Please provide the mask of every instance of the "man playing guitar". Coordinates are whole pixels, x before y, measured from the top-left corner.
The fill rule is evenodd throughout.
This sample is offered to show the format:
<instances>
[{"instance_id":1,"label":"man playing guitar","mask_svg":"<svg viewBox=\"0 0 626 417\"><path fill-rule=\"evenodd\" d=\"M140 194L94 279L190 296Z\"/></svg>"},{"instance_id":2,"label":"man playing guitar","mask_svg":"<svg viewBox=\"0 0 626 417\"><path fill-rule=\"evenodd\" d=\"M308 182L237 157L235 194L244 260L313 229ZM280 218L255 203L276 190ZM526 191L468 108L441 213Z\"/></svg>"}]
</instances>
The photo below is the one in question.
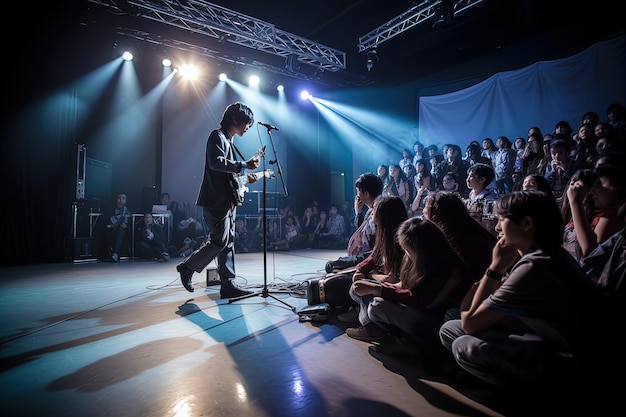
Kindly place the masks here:
<instances>
[{"instance_id":1,"label":"man playing guitar","mask_svg":"<svg viewBox=\"0 0 626 417\"><path fill-rule=\"evenodd\" d=\"M194 272L202 272L213 259L217 259L217 271L221 281L220 294L222 299L244 296L252 293L235 285L234 247L236 207L240 202L238 198L240 183L237 179L240 175L247 175L247 183L254 183L260 178L254 174L245 174L244 170L254 170L259 166L262 153L258 152L251 158L243 162L236 160L233 141L235 135L243 136L254 122L253 111L245 104L237 102L228 106L224 112L219 129L214 129L210 134L207 142L203 177L196 204L203 208L203 217L209 233L205 242L184 261L176 267L183 285L189 292L193 292L192 276Z\"/></svg>"}]
</instances>

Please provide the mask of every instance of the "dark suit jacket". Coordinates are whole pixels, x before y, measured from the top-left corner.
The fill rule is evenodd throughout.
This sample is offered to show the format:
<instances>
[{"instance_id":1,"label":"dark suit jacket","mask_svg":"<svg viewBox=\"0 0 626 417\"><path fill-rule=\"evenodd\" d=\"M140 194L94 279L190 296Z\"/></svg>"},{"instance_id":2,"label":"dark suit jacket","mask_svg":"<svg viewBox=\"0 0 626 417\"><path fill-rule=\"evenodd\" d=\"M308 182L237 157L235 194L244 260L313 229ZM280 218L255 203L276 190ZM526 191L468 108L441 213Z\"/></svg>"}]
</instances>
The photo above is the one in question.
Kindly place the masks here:
<instances>
[{"instance_id":1,"label":"dark suit jacket","mask_svg":"<svg viewBox=\"0 0 626 417\"><path fill-rule=\"evenodd\" d=\"M243 171L244 167L243 163L236 160L232 140L227 132L220 129L216 129L211 132L207 141L204 172L202 181L196 203L198 206L215 209L228 210L232 209L235 204L233 187L238 187L234 177Z\"/></svg>"}]
</instances>

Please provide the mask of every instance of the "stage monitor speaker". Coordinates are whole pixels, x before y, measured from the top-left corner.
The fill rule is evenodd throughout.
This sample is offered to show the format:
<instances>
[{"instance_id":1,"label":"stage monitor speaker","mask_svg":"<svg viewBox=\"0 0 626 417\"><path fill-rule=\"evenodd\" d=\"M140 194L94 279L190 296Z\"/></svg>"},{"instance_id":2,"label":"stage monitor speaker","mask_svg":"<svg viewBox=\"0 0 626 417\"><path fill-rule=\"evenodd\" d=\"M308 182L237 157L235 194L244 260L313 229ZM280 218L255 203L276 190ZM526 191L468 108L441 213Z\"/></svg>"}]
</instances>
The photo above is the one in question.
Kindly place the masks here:
<instances>
[{"instance_id":1,"label":"stage monitor speaker","mask_svg":"<svg viewBox=\"0 0 626 417\"><path fill-rule=\"evenodd\" d=\"M248 215L254 215L258 214L258 204L260 197L261 193L257 191L249 191L244 194L244 200L241 206L237 207L237 214Z\"/></svg>"},{"instance_id":2,"label":"stage monitor speaker","mask_svg":"<svg viewBox=\"0 0 626 417\"><path fill-rule=\"evenodd\" d=\"M85 180L86 158L86 146L77 143L76 154L76 192L75 196L77 200L81 200L85 199Z\"/></svg>"},{"instance_id":3,"label":"stage monitor speaker","mask_svg":"<svg viewBox=\"0 0 626 417\"><path fill-rule=\"evenodd\" d=\"M267 213L276 213L281 208L279 205L279 198L280 194L277 192L266 192L266 209ZM259 193L260 196L258 202L258 213L263 213L263 206L262 193Z\"/></svg>"}]
</instances>

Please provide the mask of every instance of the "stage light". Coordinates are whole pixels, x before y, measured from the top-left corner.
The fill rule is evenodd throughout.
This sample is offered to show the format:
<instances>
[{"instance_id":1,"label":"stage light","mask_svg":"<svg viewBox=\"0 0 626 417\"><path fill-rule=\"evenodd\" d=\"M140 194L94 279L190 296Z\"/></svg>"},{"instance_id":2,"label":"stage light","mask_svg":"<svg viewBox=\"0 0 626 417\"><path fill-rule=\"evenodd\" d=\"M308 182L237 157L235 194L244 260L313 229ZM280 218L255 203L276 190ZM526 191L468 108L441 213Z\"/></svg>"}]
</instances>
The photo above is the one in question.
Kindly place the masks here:
<instances>
[{"instance_id":1,"label":"stage light","mask_svg":"<svg viewBox=\"0 0 626 417\"><path fill-rule=\"evenodd\" d=\"M254 75L253 75L249 77L249 81L248 82L250 87L255 87L259 85L260 80L258 76Z\"/></svg>"},{"instance_id":2,"label":"stage light","mask_svg":"<svg viewBox=\"0 0 626 417\"><path fill-rule=\"evenodd\" d=\"M170 67L172 65L171 60L170 60L166 58L165 57L162 61L162 65L166 67Z\"/></svg>"},{"instance_id":3,"label":"stage light","mask_svg":"<svg viewBox=\"0 0 626 417\"><path fill-rule=\"evenodd\" d=\"M223 73L220 73L218 78L219 78L220 81L226 81L228 78L227 74Z\"/></svg>"},{"instance_id":4,"label":"stage light","mask_svg":"<svg viewBox=\"0 0 626 417\"><path fill-rule=\"evenodd\" d=\"M305 90L300 93L300 97L302 100L306 100L310 98L311 96L309 92Z\"/></svg>"},{"instance_id":5,"label":"stage light","mask_svg":"<svg viewBox=\"0 0 626 417\"><path fill-rule=\"evenodd\" d=\"M186 78L189 79L195 79L198 77L199 73L198 69L194 66L186 64L182 66L181 65L180 71L181 75Z\"/></svg>"},{"instance_id":6,"label":"stage light","mask_svg":"<svg viewBox=\"0 0 626 417\"><path fill-rule=\"evenodd\" d=\"M277 91L280 92L284 91L284 86L282 85L278 85L277 87Z\"/></svg>"},{"instance_id":7,"label":"stage light","mask_svg":"<svg viewBox=\"0 0 626 417\"><path fill-rule=\"evenodd\" d=\"M368 71L371 71L375 64L379 62L379 57L376 49L373 49L367 52L367 58L366 67Z\"/></svg>"},{"instance_id":8,"label":"stage light","mask_svg":"<svg viewBox=\"0 0 626 417\"><path fill-rule=\"evenodd\" d=\"M126 51L122 54L122 58L126 61L131 61L133 58L133 54L131 53L132 52Z\"/></svg>"}]
</instances>

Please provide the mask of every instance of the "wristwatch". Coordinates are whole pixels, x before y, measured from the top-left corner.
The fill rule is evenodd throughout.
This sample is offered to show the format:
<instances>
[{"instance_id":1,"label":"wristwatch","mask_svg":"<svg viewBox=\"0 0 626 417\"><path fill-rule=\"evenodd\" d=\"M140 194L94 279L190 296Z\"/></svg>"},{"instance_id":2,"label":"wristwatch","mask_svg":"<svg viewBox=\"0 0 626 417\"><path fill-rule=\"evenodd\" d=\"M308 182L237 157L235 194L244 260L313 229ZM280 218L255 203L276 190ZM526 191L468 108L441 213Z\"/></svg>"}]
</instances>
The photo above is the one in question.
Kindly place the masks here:
<instances>
[{"instance_id":1,"label":"wristwatch","mask_svg":"<svg viewBox=\"0 0 626 417\"><path fill-rule=\"evenodd\" d=\"M485 273L486 276L490 279L496 280L497 281L501 281L503 274L499 273L488 268Z\"/></svg>"}]
</instances>

